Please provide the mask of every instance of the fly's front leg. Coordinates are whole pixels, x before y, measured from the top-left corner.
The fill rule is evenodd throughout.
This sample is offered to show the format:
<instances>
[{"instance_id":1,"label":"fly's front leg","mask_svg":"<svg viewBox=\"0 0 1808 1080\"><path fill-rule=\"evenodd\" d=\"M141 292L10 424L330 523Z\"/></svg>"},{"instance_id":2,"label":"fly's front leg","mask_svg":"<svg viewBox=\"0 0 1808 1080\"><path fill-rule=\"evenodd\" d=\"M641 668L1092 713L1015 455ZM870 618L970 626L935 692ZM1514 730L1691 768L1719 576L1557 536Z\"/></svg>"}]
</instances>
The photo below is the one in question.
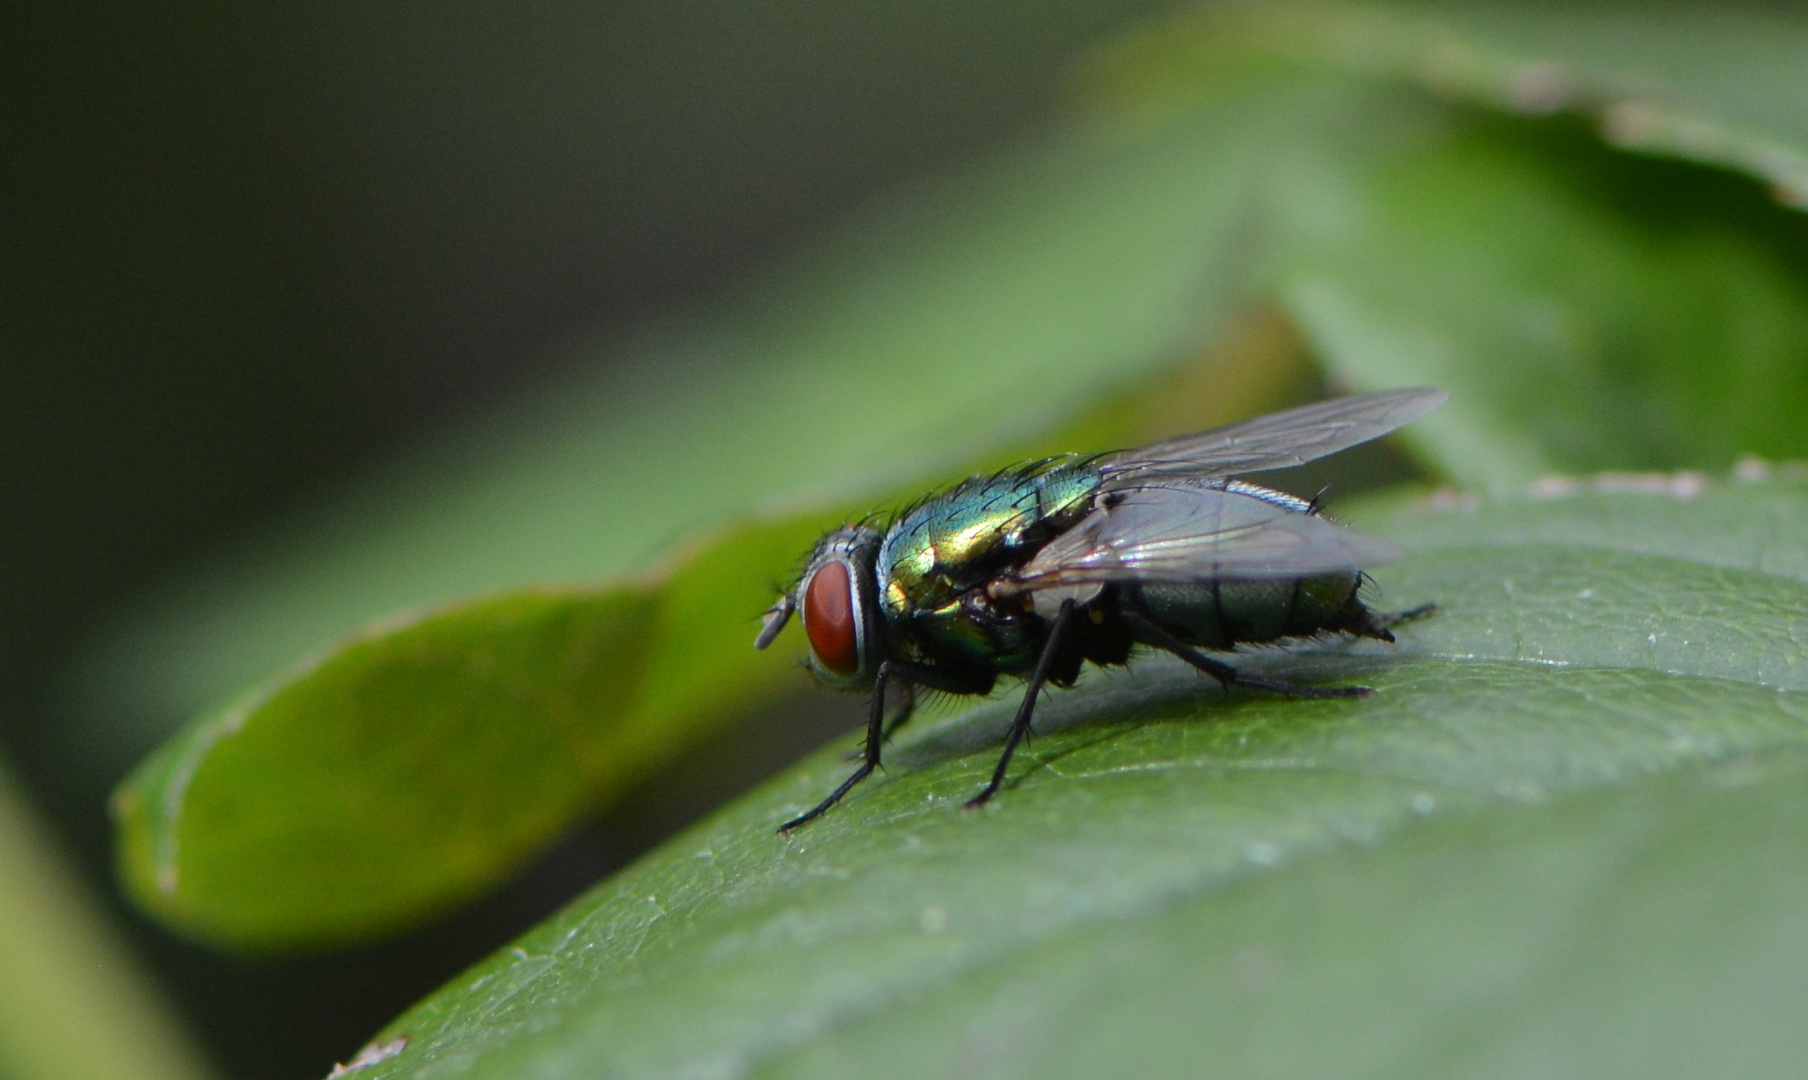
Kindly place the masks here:
<instances>
[{"instance_id":1,"label":"fly's front leg","mask_svg":"<svg viewBox=\"0 0 1808 1080\"><path fill-rule=\"evenodd\" d=\"M807 812L783 824L778 831L782 836L818 817L844 797L851 789L868 776L879 766L885 729L884 720L884 701L886 684L895 674L895 665L889 661L880 664L876 674L869 713L865 750L862 762L853 773L825 799Z\"/></svg>"},{"instance_id":2,"label":"fly's front leg","mask_svg":"<svg viewBox=\"0 0 1808 1080\"><path fill-rule=\"evenodd\" d=\"M882 741L889 742L893 733L911 718L916 704L915 685L911 680L900 680L901 702L898 711L891 719L885 722L882 733Z\"/></svg>"},{"instance_id":3,"label":"fly's front leg","mask_svg":"<svg viewBox=\"0 0 1808 1080\"><path fill-rule=\"evenodd\" d=\"M1072 621L1075 605L1072 599L1063 601L1029 682L1024 697L1007 736L1004 748L989 783L979 794L964 805L970 809L982 805L994 796L1000 788L1010 761L1018 744L1029 731L1035 705L1047 678L1065 633Z\"/></svg>"},{"instance_id":4,"label":"fly's front leg","mask_svg":"<svg viewBox=\"0 0 1808 1080\"><path fill-rule=\"evenodd\" d=\"M1227 688L1234 684L1302 698L1323 699L1365 697L1374 694L1373 688L1361 686L1339 687L1315 687L1240 673L1232 666L1208 657L1177 639L1152 621L1133 612L1122 612L1121 617L1130 624L1137 640L1166 650L1214 678Z\"/></svg>"},{"instance_id":5,"label":"fly's front leg","mask_svg":"<svg viewBox=\"0 0 1808 1080\"><path fill-rule=\"evenodd\" d=\"M838 802L855 786L881 766L882 745L889 735L909 719L915 704L914 685L919 684L956 694L986 694L992 689L994 678L991 674L951 673L923 665L896 660L883 662L877 670L870 706L866 741L860 764L851 776L820 803L807 812L781 826L778 832L785 834L812 821ZM888 724L885 720L884 696L887 685L894 681L902 686L904 700L900 711Z\"/></svg>"},{"instance_id":6,"label":"fly's front leg","mask_svg":"<svg viewBox=\"0 0 1808 1080\"><path fill-rule=\"evenodd\" d=\"M916 702L914 684L909 678L899 676L896 683L900 688L900 705L896 713L888 720L884 722L881 737L882 742L889 744L894 733L912 717ZM846 760L859 760L865 757L866 752L864 748L851 751L845 756Z\"/></svg>"},{"instance_id":7,"label":"fly's front leg","mask_svg":"<svg viewBox=\"0 0 1808 1080\"><path fill-rule=\"evenodd\" d=\"M919 685L956 695L982 695L990 693L996 679L989 674L953 673L924 665L901 661L890 661L892 675L901 689L899 710L883 725L882 741L889 743L894 733L913 717L917 701L915 688Z\"/></svg>"}]
</instances>

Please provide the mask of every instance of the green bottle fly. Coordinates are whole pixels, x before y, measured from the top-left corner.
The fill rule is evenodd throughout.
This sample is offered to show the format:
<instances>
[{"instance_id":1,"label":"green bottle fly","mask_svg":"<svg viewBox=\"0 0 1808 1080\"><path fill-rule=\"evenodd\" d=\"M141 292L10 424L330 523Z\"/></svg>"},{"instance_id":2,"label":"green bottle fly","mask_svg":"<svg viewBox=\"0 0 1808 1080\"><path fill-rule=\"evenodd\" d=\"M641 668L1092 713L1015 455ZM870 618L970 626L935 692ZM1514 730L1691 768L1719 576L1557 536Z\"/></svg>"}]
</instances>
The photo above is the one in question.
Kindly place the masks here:
<instances>
[{"instance_id":1,"label":"green bottle fly","mask_svg":"<svg viewBox=\"0 0 1808 1080\"><path fill-rule=\"evenodd\" d=\"M967 804L976 807L996 795L1044 685L1071 686L1084 664L1122 665L1137 645L1170 651L1221 682L1303 697L1362 697L1366 687L1313 687L1248 675L1200 652L1335 632L1393 641L1389 626L1423 611L1380 617L1360 601L1363 571L1399 554L1393 543L1340 526L1303 499L1231 478L1237 475L1295 466L1384 435L1440 406L1448 397L1441 389L1403 389L1332 400L1132 450L1093 456L1063 456L969 479L908 506L883 530L861 523L836 530L816 545L798 582L769 611L755 646L765 649L797 610L802 614L814 672L831 687L872 692L865 755L853 774L821 803L782 826L788 832L818 817L878 767L884 735L909 718L914 685L960 694L987 694L1001 675L1025 678L1028 686L989 784ZM887 726L883 713L886 687L901 683L905 705Z\"/></svg>"}]
</instances>

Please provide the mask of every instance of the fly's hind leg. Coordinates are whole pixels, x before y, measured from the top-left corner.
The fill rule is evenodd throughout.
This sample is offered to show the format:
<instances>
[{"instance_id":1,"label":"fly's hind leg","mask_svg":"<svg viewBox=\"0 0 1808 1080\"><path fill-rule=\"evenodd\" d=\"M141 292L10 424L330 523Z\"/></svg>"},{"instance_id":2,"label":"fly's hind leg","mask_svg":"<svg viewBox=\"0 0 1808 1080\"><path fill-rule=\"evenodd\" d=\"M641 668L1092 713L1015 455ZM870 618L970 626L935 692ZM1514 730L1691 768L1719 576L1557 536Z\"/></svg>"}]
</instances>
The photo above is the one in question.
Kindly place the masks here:
<instances>
[{"instance_id":1,"label":"fly's hind leg","mask_svg":"<svg viewBox=\"0 0 1808 1080\"><path fill-rule=\"evenodd\" d=\"M1309 686L1242 673L1230 665L1206 656L1194 648L1182 642L1150 620L1131 612L1124 612L1121 616L1130 623L1138 640L1168 651L1217 680L1224 686L1238 685L1302 698L1323 699L1366 697L1375 693L1372 688L1362 686L1332 687Z\"/></svg>"},{"instance_id":2,"label":"fly's hind leg","mask_svg":"<svg viewBox=\"0 0 1808 1080\"><path fill-rule=\"evenodd\" d=\"M1404 611L1379 614L1376 618L1383 628L1391 630L1392 628L1438 614L1441 609L1434 603L1427 603Z\"/></svg>"},{"instance_id":3,"label":"fly's hind leg","mask_svg":"<svg viewBox=\"0 0 1808 1080\"><path fill-rule=\"evenodd\" d=\"M1391 630L1397 626L1436 614L1440 611L1435 603L1428 603L1401 612L1387 613L1376 612L1352 601L1353 619L1339 628L1352 634L1392 643L1396 640Z\"/></svg>"}]
</instances>

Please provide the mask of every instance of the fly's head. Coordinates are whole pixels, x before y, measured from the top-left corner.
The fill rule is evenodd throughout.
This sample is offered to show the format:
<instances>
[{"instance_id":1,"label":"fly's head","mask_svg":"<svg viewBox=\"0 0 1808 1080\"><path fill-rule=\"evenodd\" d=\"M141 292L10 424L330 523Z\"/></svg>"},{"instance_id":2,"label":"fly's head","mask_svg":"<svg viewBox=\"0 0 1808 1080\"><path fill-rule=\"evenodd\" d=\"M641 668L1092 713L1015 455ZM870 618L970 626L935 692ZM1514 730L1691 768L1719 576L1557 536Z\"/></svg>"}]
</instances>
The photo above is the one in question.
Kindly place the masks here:
<instances>
[{"instance_id":1,"label":"fly's head","mask_svg":"<svg viewBox=\"0 0 1808 1080\"><path fill-rule=\"evenodd\" d=\"M870 688L875 680L883 642L874 565L882 537L875 529L855 524L830 533L817 544L796 587L782 596L767 613L755 647L764 650L786 625L793 611L800 611L811 649L810 665L819 679L833 688L852 690Z\"/></svg>"}]
</instances>

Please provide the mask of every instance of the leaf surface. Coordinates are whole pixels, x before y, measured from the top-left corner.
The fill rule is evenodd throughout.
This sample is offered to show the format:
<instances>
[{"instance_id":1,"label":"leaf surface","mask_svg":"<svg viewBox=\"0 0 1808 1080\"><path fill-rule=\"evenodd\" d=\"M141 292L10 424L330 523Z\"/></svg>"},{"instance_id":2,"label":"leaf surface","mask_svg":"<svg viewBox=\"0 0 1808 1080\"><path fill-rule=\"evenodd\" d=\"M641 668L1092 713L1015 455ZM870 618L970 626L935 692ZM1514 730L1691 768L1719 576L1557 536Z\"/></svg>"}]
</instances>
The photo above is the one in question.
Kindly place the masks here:
<instances>
[{"instance_id":1,"label":"leaf surface","mask_svg":"<svg viewBox=\"0 0 1808 1080\"><path fill-rule=\"evenodd\" d=\"M1723 1075L1766 1075L1796 1059L1808 986L1795 964L1808 924L1796 897L1808 881L1808 850L1793 840L1808 823L1808 589L1803 532L1776 528L1808 513L1808 482L1720 486L1693 499L1622 492L1439 510L1437 501L1371 505L1355 516L1410 543L1408 555L1375 577L1390 606L1436 599L1443 612L1401 628L1401 645L1256 651L1238 662L1272 674L1375 686L1366 701L1294 701L1218 690L1187 669L1155 659L1050 696L999 800L978 814L959 809L989 772L1014 701L995 702L897 741L885 773L789 840L772 829L812 802L849 768L836 747L696 827L398 1019L378 1040L406 1037L406 1049L371 1076L749 1075L1093 1075L1106 1066L1158 1073L1207 1057L1234 1073L1641 1075L1668 1062L1719 1063Z\"/></svg>"}]
</instances>

